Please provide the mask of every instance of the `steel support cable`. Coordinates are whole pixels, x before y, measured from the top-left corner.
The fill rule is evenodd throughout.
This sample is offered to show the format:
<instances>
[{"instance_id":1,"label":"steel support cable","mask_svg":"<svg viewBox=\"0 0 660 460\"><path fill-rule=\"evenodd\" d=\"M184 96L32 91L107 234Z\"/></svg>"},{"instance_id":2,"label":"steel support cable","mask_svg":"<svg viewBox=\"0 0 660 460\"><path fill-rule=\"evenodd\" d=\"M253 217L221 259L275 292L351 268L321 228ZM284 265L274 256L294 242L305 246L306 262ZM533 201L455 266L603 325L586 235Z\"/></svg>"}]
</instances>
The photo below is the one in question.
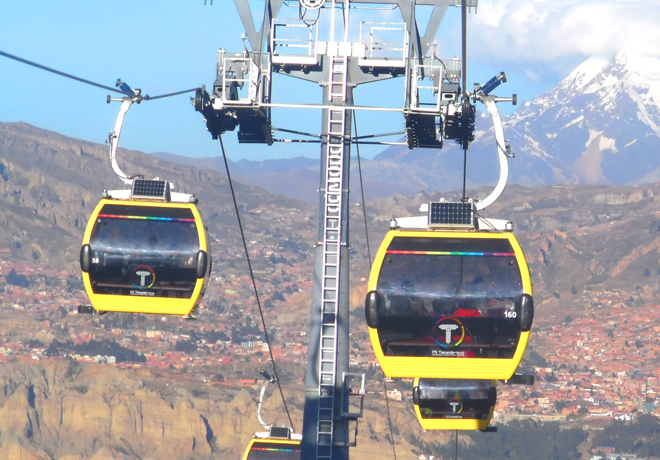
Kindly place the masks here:
<instances>
[{"instance_id":1,"label":"steel support cable","mask_svg":"<svg viewBox=\"0 0 660 460\"><path fill-rule=\"evenodd\" d=\"M353 113L353 117L355 133L355 140L358 162L358 167L360 182L361 196L366 238L367 251L370 270L372 266L372 259L371 257L366 209L366 204L363 181L363 177L361 163L361 157L359 147L357 123L355 111ZM385 396L386 406L390 436L390 441L394 460L396 460L396 455L392 422L390 412L389 401L387 395L387 386L385 380L383 380L383 385Z\"/></svg>"},{"instance_id":2,"label":"steel support cable","mask_svg":"<svg viewBox=\"0 0 660 460\"><path fill-rule=\"evenodd\" d=\"M200 87L195 87L197 88L193 88L185 90L154 96L145 95L143 99L144 100L154 100L169 97L183 94L196 91Z\"/></svg>"},{"instance_id":3,"label":"steel support cable","mask_svg":"<svg viewBox=\"0 0 660 460\"><path fill-rule=\"evenodd\" d=\"M367 249L369 265L371 270L372 262L370 248L367 217L366 210L366 201L364 192L363 179L362 169L361 164L361 158L358 138L359 140L357 125L356 114L357 113L353 112L353 117L355 133L355 138L354 138L356 147L358 163L358 169L359 173L362 204L366 238Z\"/></svg>"},{"instance_id":4,"label":"steel support cable","mask_svg":"<svg viewBox=\"0 0 660 460\"><path fill-rule=\"evenodd\" d=\"M281 397L291 428L295 431L279 378L270 340L266 325L263 311L259 296L258 291L245 236L241 218L237 202L234 188L224 144L220 134L219 138L231 193L233 202L237 216L238 223L245 252L251 279L259 312L266 341L268 345L271 362L273 366L275 380L278 386Z\"/></svg>"},{"instance_id":5,"label":"steel support cable","mask_svg":"<svg viewBox=\"0 0 660 460\"><path fill-rule=\"evenodd\" d=\"M54 69L20 57L4 52L0 50L0 55L24 64L52 73L86 84L127 96L135 97L137 95L131 93L122 91L122 90L101 84L79 77ZM152 97L147 95L138 97L141 100L153 100L178 95L198 90L198 88L190 89L156 96Z\"/></svg>"},{"instance_id":6,"label":"steel support cable","mask_svg":"<svg viewBox=\"0 0 660 460\"><path fill-rule=\"evenodd\" d=\"M133 96L135 95L120 90L84 79L34 62L19 57L2 51L0 51L0 55L8 58L46 71L68 78L90 85L94 86L127 96Z\"/></svg>"},{"instance_id":7,"label":"steel support cable","mask_svg":"<svg viewBox=\"0 0 660 460\"><path fill-rule=\"evenodd\" d=\"M273 127L272 130L301 135L315 138L320 139L321 135L304 132L300 131L287 129L283 128Z\"/></svg>"}]
</instances>

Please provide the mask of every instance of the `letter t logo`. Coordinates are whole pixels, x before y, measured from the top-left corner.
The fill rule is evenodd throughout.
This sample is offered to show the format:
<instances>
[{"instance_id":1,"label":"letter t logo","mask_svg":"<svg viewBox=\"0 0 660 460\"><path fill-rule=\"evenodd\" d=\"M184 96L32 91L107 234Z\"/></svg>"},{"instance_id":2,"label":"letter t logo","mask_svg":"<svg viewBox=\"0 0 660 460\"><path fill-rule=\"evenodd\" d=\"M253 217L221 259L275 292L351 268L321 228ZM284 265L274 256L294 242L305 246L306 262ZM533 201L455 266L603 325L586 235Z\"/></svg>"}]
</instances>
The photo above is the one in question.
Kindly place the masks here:
<instances>
[{"instance_id":1,"label":"letter t logo","mask_svg":"<svg viewBox=\"0 0 660 460\"><path fill-rule=\"evenodd\" d=\"M440 329L445 331L445 340L448 345L451 343L451 336L453 331L458 330L459 326L455 324L441 324L439 327Z\"/></svg>"}]
</instances>

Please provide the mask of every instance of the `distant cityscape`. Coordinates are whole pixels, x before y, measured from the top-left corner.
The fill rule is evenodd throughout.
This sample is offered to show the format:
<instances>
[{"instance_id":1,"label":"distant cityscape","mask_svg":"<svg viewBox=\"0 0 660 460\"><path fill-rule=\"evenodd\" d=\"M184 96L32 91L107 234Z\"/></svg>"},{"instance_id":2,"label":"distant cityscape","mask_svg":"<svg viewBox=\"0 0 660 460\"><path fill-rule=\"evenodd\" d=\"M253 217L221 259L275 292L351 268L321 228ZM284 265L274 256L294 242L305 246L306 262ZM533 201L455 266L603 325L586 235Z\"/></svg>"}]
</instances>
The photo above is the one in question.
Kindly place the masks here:
<instances>
[{"instance_id":1,"label":"distant cityscape","mask_svg":"<svg viewBox=\"0 0 660 460\"><path fill-rule=\"evenodd\" d=\"M131 315L99 316L78 315L76 306L88 302L75 270L57 270L23 262L0 260L0 311L22 321L6 321L7 326L0 331L0 360L34 361L65 358L120 367L146 367L156 373L161 372L220 386L252 386L257 384L256 376L232 372L234 362L267 364L269 356L256 315L246 313L255 303L246 275L235 275L231 269L215 274L207 295L207 301L196 322L190 323L179 318L159 317L137 324ZM579 418L604 418L629 420L639 413L659 415L660 341L659 310L650 305L640 306L618 291L605 290L601 292L585 291L568 301L581 306L578 313L559 318L559 324L549 325L547 321L538 321L534 328L536 351L545 363L533 367L537 383L532 387L499 385L495 422L526 418L548 421L561 421ZM290 376L292 382L303 383L307 341L305 323L300 328L272 326L273 354L278 363L291 362L300 373ZM261 301L268 305L268 321L272 321L282 309L272 305L286 302L291 295L312 288L309 273L298 265L286 267L285 276L276 283L259 282ZM378 367L366 331L354 331L351 336L351 366L373 376ZM111 355L83 355L69 350L102 339L144 357L133 360ZM410 386L390 389L387 397L396 400L411 400ZM55 336L59 349L39 340L40 336ZM382 386L372 379L367 388L369 392L382 393Z\"/></svg>"}]
</instances>

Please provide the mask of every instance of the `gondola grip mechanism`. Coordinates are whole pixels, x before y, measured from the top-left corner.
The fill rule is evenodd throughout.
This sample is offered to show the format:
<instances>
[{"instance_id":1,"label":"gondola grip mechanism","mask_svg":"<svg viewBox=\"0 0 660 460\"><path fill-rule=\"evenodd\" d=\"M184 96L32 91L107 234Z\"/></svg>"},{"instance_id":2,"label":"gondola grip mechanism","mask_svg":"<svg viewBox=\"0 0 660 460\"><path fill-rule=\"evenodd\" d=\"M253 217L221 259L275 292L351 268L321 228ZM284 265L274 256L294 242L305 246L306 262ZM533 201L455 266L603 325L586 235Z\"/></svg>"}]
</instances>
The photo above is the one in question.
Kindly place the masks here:
<instances>
[{"instance_id":1,"label":"gondola grip mechanism","mask_svg":"<svg viewBox=\"0 0 660 460\"><path fill-rule=\"evenodd\" d=\"M517 103L517 95L514 94L511 98L505 98L492 95L491 92L501 84L507 81L505 73L501 72L500 74L494 77L481 87L475 85L475 90L472 97L477 100L483 103L492 120L495 137L498 156L500 171L499 179L493 191L485 198L476 202L476 210L479 211L485 209L498 199L504 190L507 182L509 173L508 162L510 148L505 140L502 123L496 103L501 102L512 102L515 106Z\"/></svg>"}]
</instances>

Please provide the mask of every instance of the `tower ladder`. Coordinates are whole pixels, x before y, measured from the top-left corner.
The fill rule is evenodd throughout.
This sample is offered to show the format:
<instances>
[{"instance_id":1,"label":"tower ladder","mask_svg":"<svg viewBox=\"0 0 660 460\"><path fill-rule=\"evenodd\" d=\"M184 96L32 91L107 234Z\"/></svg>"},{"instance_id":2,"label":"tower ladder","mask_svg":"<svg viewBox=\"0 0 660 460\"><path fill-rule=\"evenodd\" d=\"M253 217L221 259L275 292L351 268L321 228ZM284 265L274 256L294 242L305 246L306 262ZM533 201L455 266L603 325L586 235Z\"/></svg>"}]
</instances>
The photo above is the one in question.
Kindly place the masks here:
<instances>
[{"instance_id":1,"label":"tower ladder","mask_svg":"<svg viewBox=\"0 0 660 460\"><path fill-rule=\"evenodd\" d=\"M344 154L346 119L346 110L342 107L346 102L347 76L347 57L331 57L329 97L329 104L339 106L328 110L328 130L325 181L323 236L323 257L321 325L319 372L319 398L317 442L317 459L331 460L334 438L335 405L337 357L337 341L340 271L340 254L343 235L341 218L342 212Z\"/></svg>"}]
</instances>

